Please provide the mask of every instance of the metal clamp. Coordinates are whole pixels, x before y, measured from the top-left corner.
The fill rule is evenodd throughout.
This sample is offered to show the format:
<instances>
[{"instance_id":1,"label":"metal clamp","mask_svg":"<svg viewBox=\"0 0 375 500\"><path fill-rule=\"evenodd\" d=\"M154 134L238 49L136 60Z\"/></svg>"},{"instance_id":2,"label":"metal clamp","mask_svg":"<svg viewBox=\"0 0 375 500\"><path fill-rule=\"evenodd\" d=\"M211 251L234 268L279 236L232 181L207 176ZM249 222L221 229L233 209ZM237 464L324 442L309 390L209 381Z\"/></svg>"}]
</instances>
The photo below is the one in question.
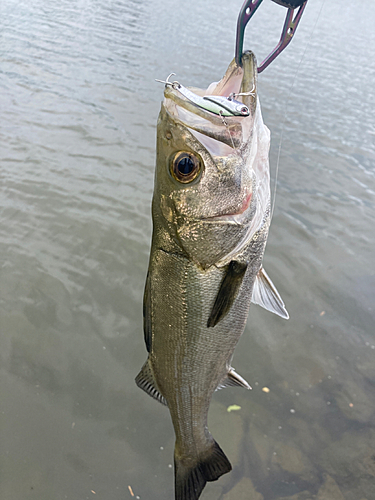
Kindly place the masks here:
<instances>
[{"instance_id":1,"label":"metal clamp","mask_svg":"<svg viewBox=\"0 0 375 500\"><path fill-rule=\"evenodd\" d=\"M275 48L264 60L258 68L258 73L260 73L281 53L290 42L294 35L308 0L301 2L301 0L272 0L281 5L288 7L288 10L279 42ZM235 55L236 65L242 66L241 60L243 51L244 31L247 24L263 0L245 0L245 1L240 11L237 23L237 29ZM295 8L299 8L296 14L293 18Z\"/></svg>"}]
</instances>

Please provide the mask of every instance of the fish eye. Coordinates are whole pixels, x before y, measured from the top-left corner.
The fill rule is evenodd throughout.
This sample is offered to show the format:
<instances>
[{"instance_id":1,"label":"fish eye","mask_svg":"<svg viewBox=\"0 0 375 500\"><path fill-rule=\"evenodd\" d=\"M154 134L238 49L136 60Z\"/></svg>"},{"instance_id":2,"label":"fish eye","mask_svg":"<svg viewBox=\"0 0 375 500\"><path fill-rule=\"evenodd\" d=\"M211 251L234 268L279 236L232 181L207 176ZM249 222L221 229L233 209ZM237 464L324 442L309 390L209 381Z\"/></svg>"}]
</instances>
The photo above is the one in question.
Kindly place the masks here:
<instances>
[{"instance_id":1,"label":"fish eye","mask_svg":"<svg viewBox=\"0 0 375 500\"><path fill-rule=\"evenodd\" d=\"M196 179L199 174L201 170L201 162L199 158L193 154L188 152L179 152L174 155L171 163L170 170L173 177L178 181L182 183L189 183Z\"/></svg>"}]
</instances>

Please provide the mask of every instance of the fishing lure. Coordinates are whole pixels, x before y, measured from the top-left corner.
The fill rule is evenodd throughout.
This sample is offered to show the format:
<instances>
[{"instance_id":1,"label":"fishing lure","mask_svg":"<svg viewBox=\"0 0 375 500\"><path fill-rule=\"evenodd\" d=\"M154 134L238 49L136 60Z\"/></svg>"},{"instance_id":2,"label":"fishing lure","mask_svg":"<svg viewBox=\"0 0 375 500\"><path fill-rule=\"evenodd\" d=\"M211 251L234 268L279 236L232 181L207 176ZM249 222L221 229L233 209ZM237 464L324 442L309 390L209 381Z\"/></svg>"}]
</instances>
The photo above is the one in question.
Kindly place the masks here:
<instances>
[{"instance_id":1,"label":"fishing lure","mask_svg":"<svg viewBox=\"0 0 375 500\"><path fill-rule=\"evenodd\" d=\"M236 96L245 95L243 94L231 94L227 97L214 95L208 95L201 97L182 85L177 81L169 82L169 78L176 73L171 73L165 81L161 80L155 80L158 82L163 83L167 86L171 86L172 88L180 93L187 99L198 107L212 113L223 117L238 116L249 116L250 112L249 108L241 102L235 99Z\"/></svg>"}]
</instances>

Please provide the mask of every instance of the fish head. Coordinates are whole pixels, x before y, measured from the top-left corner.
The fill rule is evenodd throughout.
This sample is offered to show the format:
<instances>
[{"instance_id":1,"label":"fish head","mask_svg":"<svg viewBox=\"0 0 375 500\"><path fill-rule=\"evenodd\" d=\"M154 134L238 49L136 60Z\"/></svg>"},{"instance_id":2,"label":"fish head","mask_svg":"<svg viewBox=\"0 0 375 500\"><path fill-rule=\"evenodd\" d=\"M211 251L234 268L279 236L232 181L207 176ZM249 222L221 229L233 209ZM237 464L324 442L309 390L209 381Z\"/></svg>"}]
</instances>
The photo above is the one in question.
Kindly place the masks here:
<instances>
[{"instance_id":1,"label":"fish head","mask_svg":"<svg viewBox=\"0 0 375 500\"><path fill-rule=\"evenodd\" d=\"M269 166L268 159L270 136L268 128L263 124L257 94L257 66L255 56L250 51L243 54L243 67L238 67L233 60L220 82L211 84L207 90L190 89L198 95L228 96L232 94L246 94L238 97L249 110L248 116L220 116L198 107L188 100L174 86L166 85L165 92L157 127L157 160L153 206L154 229L162 240L161 245L166 246L168 242L179 249L198 265L205 268L215 265L222 266L231 260L235 254L241 251L266 219L269 212Z\"/></svg>"}]
</instances>

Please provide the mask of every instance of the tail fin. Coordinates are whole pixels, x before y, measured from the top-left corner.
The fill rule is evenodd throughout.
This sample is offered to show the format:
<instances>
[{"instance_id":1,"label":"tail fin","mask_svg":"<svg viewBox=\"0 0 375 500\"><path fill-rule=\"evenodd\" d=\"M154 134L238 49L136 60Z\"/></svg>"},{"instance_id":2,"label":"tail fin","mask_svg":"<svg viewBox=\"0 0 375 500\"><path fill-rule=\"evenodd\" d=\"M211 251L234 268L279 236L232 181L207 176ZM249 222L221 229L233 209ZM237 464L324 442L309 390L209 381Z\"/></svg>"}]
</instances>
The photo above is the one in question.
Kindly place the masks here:
<instances>
[{"instance_id":1,"label":"tail fin","mask_svg":"<svg viewBox=\"0 0 375 500\"><path fill-rule=\"evenodd\" d=\"M228 459L218 444L214 440L210 453L206 455L193 467L186 467L175 457L175 500L197 500L205 486L207 481L214 481L227 472L231 471L232 467Z\"/></svg>"}]
</instances>

